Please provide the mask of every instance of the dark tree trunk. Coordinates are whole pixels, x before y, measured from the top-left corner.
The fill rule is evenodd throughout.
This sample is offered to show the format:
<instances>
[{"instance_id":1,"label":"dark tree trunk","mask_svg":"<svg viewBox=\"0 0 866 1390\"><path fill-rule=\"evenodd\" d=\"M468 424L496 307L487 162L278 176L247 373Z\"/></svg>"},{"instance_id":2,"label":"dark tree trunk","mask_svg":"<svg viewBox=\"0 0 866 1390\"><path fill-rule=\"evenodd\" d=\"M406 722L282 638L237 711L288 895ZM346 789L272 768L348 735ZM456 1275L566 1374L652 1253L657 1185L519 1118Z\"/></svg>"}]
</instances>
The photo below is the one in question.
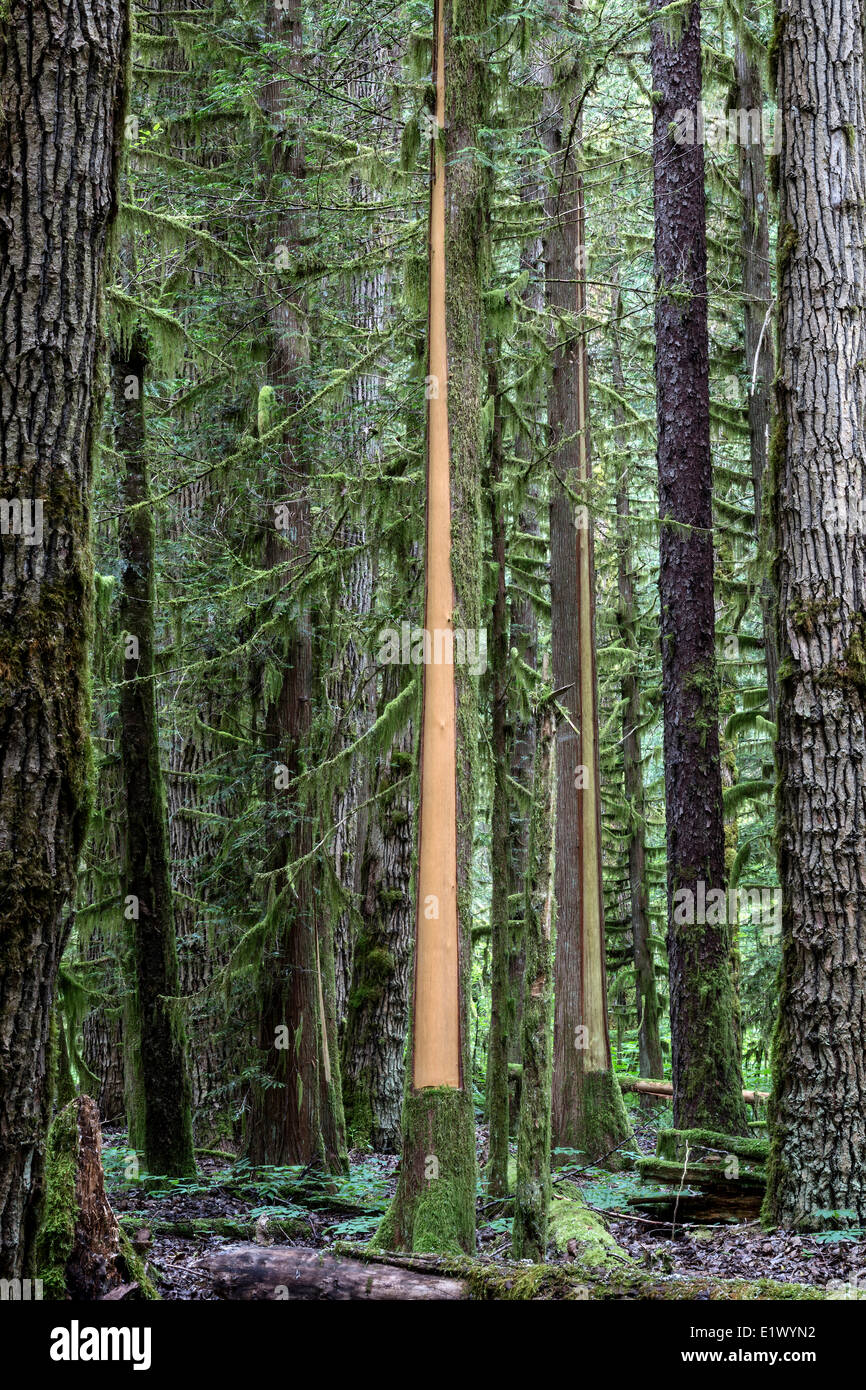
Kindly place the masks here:
<instances>
[{"instance_id":1,"label":"dark tree trunk","mask_svg":"<svg viewBox=\"0 0 866 1390\"><path fill-rule=\"evenodd\" d=\"M733 991L730 967L730 929L725 911L720 925L700 921L701 903L712 890L724 890L724 831L718 731L718 684L715 655L713 565L712 468L710 448L705 205L703 146L697 137L677 144L679 112L691 112L695 126L701 91L700 3L696 0L680 20L652 24L653 137L656 307L655 319L660 529L660 589L669 921L668 936L675 1124L681 1128L708 1128L731 1133L742 1133L746 1123L733 1029ZM675 920L675 903L684 903L682 923Z\"/></svg>"},{"instance_id":2,"label":"dark tree trunk","mask_svg":"<svg viewBox=\"0 0 866 1390\"><path fill-rule=\"evenodd\" d=\"M0 1277L18 1277L31 1270L50 1101L47 1052L55 978L66 930L64 908L71 893L87 821L89 764L88 640L92 618L92 573L89 543L92 444L99 410L96 388L103 267L110 224L114 217L124 102L124 58L129 35L126 7L118 0L84 0L72 7L45 0L11 0L5 9L0 46L0 335L5 354L0 371L0 494L6 499L42 500L42 543L30 544L24 534L0 537L0 665L4 671L0 701L0 905L0 1033L6 1041L0 1057Z\"/></svg>"},{"instance_id":3,"label":"dark tree trunk","mask_svg":"<svg viewBox=\"0 0 866 1390\"><path fill-rule=\"evenodd\" d=\"M782 905L782 958L779 1015L775 1036L766 1212L773 1222L814 1228L825 1223L828 1209L852 1211L861 1223L866 1217L866 801L866 472L864 468L864 418L866 414L866 211L866 111L864 107L864 11L860 0L842 0L830 29L825 12L811 0L792 0L778 15L777 103L784 124L779 161L778 311L779 315L777 410L772 445L779 656L777 826Z\"/></svg>"},{"instance_id":4,"label":"dark tree trunk","mask_svg":"<svg viewBox=\"0 0 866 1390\"><path fill-rule=\"evenodd\" d=\"M412 729L410 724L380 761L361 874L360 929L354 955L345 1034L343 1077L347 1132L352 1146L372 1148L375 1152L397 1152L400 1147L400 1126L404 1081L404 1054L408 1012L413 920L411 891L413 807L409 784L412 762ZM386 667L383 689L383 706L396 696L396 667Z\"/></svg>"},{"instance_id":5,"label":"dark tree trunk","mask_svg":"<svg viewBox=\"0 0 866 1390\"><path fill-rule=\"evenodd\" d=\"M170 865L167 808L160 756L155 679L155 534L148 480L144 385L147 362L145 341L137 332L127 350L116 352L112 360L117 450L123 461L121 496L124 510L120 520L121 590L120 618L125 655L120 700L120 746L124 784L126 828L123 877L124 923L127 938L124 1043L127 1118L131 1145L142 1150L148 1172L181 1176L195 1171L184 1031L173 1004L179 989Z\"/></svg>"}]
</instances>

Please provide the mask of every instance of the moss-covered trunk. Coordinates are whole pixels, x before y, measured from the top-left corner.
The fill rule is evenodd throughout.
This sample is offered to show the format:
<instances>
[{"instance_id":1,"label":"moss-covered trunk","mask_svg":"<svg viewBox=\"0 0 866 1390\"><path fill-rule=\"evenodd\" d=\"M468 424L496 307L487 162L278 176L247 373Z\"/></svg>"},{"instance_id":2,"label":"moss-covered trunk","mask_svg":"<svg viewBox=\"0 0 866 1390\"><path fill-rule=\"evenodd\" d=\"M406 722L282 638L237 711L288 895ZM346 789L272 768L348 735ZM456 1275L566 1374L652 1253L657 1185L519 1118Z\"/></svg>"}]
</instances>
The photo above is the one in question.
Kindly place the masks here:
<instances>
[{"instance_id":1,"label":"moss-covered trunk","mask_svg":"<svg viewBox=\"0 0 866 1390\"><path fill-rule=\"evenodd\" d=\"M416 952L409 1070L403 1120L403 1156L397 1193L377 1235L379 1245L423 1251L474 1252L476 1170L469 1025L471 880L478 731L478 682L467 664L457 664L442 641L443 659L424 666ZM481 436L484 324L482 289L486 272L489 173L475 153L485 112L485 68L480 47L486 14L482 0L437 5L434 17L435 126L431 153L430 270L427 449L426 627L432 643L436 632L461 631L478 641L480 624Z\"/></svg>"},{"instance_id":2,"label":"moss-covered trunk","mask_svg":"<svg viewBox=\"0 0 866 1390\"><path fill-rule=\"evenodd\" d=\"M155 529L149 490L144 393L147 362L145 341L138 331L127 348L112 354L112 380L116 419L115 443L122 462L121 495L123 507L119 528L121 567L121 623L124 646L124 664L119 706L125 829L123 881L126 975L124 1046L127 1118L131 1146L143 1150L146 1168L153 1173L182 1176L195 1171L184 1029L175 1000L179 990L165 790L161 766L155 683Z\"/></svg>"},{"instance_id":3,"label":"moss-covered trunk","mask_svg":"<svg viewBox=\"0 0 866 1390\"><path fill-rule=\"evenodd\" d=\"M668 891L668 940L675 1122L679 1128L711 1128L737 1134L746 1128L734 1028L729 926L726 907L705 909L708 895L725 887L723 804L720 769L713 568L712 468L710 445L705 203L703 146L696 134L701 87L701 17L699 0L695 0L681 18L660 20L652 24L653 131L656 309L655 313L660 544L660 591ZM691 113L692 139L679 140L684 112Z\"/></svg>"},{"instance_id":4,"label":"moss-covered trunk","mask_svg":"<svg viewBox=\"0 0 866 1390\"><path fill-rule=\"evenodd\" d=\"M521 1034L523 1065L518 1131L517 1174L512 1242L515 1258L541 1260L545 1259L551 1191L550 1169L551 1137L553 968L552 935L552 856L553 848L554 718L548 707L541 708L537 722L536 759L525 897L524 939L525 969Z\"/></svg>"},{"instance_id":5,"label":"moss-covered trunk","mask_svg":"<svg viewBox=\"0 0 866 1390\"><path fill-rule=\"evenodd\" d=\"M361 872L360 927L354 951L343 1050L343 1090L348 1140L352 1146L386 1152L399 1150L412 944L413 916L411 902L412 839L414 808L410 786L413 736L411 723L379 759ZM382 711L399 692L399 667L392 665L384 670L382 696Z\"/></svg>"},{"instance_id":6,"label":"moss-covered trunk","mask_svg":"<svg viewBox=\"0 0 866 1390\"><path fill-rule=\"evenodd\" d=\"M337 1170L345 1167L345 1139L337 1039L333 931L325 913L319 911L312 876L313 815L309 796L298 789L309 751L314 683L313 627L309 601L303 594L292 609L288 598L269 658L279 669L276 689L262 688L269 783L266 790L284 834L271 835L268 854L267 949L260 969L258 1039L266 1077L253 1086L247 1138L248 1155L257 1163L314 1164ZM271 597L297 583L299 569L308 564L313 540L308 484L311 458L301 424L285 428L276 461L275 522L265 541L265 567L274 572ZM289 78L275 71L263 91L262 104L271 125L272 154L263 172L270 197L272 177L281 190L271 223L266 229L268 258L274 261L279 247L295 249L302 235L302 221L297 209L306 172L303 133L289 121ZM309 352L305 306L298 283L281 281L267 286L272 339L265 395L282 417L291 416L303 400ZM269 36L290 46L290 71L301 74L304 63L301 5L268 2ZM285 211L285 180L291 179L296 191L295 208Z\"/></svg>"},{"instance_id":7,"label":"moss-covered trunk","mask_svg":"<svg viewBox=\"0 0 866 1390\"><path fill-rule=\"evenodd\" d=\"M491 993L487 1067L487 1116L489 1128L488 1191L495 1196L508 1195L509 1087L509 1046L513 1030L514 1011L510 970L513 951L510 920L510 800L509 785L511 737L507 710L508 634L506 598L506 526L502 493L503 469L502 415L498 386L497 341L492 342L487 391L494 407L487 492L491 523L494 590L491 642L490 698L492 719L493 795L491 817L491 902L490 907Z\"/></svg>"},{"instance_id":8,"label":"moss-covered trunk","mask_svg":"<svg viewBox=\"0 0 866 1390\"><path fill-rule=\"evenodd\" d=\"M48 1046L56 973L69 921L68 906L87 823L90 773L88 648L92 607L90 540L91 452L100 404L98 372L103 271L108 235L117 207L117 175L123 116L128 14L120 0L92 0L88 6L58 6L51 0L9 0L3 7L0 82L0 339L7 350L0 382L0 497L21 504L21 514L0 537L0 747L0 1037L0 1277L18 1277L31 1272L49 1112Z\"/></svg>"}]
</instances>

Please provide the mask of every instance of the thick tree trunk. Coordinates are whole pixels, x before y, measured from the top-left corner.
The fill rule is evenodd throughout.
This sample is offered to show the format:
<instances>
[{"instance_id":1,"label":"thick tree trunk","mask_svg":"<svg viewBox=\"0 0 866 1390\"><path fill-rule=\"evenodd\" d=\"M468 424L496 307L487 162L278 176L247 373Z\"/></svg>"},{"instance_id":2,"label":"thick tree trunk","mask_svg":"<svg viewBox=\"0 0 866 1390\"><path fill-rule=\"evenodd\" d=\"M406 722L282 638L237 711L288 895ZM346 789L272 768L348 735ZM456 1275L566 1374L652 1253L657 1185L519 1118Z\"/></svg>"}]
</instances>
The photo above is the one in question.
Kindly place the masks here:
<instances>
[{"instance_id":1,"label":"thick tree trunk","mask_svg":"<svg viewBox=\"0 0 866 1390\"><path fill-rule=\"evenodd\" d=\"M675 1124L680 1128L712 1128L738 1134L746 1125L734 1036L729 924L699 921L698 884L706 892L724 889L724 832L718 732L718 685L715 654L713 568L712 469L710 449L705 206L703 146L698 138L676 143L682 111L691 113L695 129L701 90L700 4L695 0L681 20L656 21L652 26L653 134L656 307L655 319L660 529L660 586L669 925L668 934Z\"/></svg>"},{"instance_id":2,"label":"thick tree trunk","mask_svg":"<svg viewBox=\"0 0 866 1390\"><path fill-rule=\"evenodd\" d=\"M766 1210L770 1219L785 1225L819 1226L827 1209L845 1209L866 1219L866 1050L866 636L866 482L864 434L866 411L866 209L866 110L864 106L864 10L859 0L846 0L835 10L833 27L812 0L792 0L778 15L777 102L784 123L779 158L778 314L779 318L777 410L772 446L779 656L777 823L782 904L782 960L779 1017L774 1042L774 1075Z\"/></svg>"},{"instance_id":3,"label":"thick tree trunk","mask_svg":"<svg viewBox=\"0 0 866 1390\"><path fill-rule=\"evenodd\" d=\"M296 787L309 742L312 719L313 668L312 623L308 605L303 601L276 653L283 675L277 695L265 703L265 743L271 757L272 797L294 797L289 834L272 847L267 867L273 872L267 910L274 923L272 944L262 971L259 1039L269 1082L253 1087L247 1150L254 1163L317 1164L332 1168L344 1167L344 1129L336 1028L333 938L328 922L317 911L309 861L290 877L286 868L312 853L312 809ZM275 587L288 585L310 555L311 520L308 490L309 458L299 428L287 426L279 457L280 484L284 491L282 535L272 529L266 544L266 567L283 571L274 578ZM302 371L308 359L304 306L296 284L271 286L273 347L269 370L279 411L288 416L302 398ZM306 173L302 133L288 129L289 79L275 76L266 86L262 102L273 123L276 167L300 185ZM291 71L301 71L303 34L300 4L273 3L268 6L269 33L292 47ZM298 216L279 214L272 246L296 247L301 233Z\"/></svg>"},{"instance_id":4,"label":"thick tree trunk","mask_svg":"<svg viewBox=\"0 0 866 1390\"><path fill-rule=\"evenodd\" d=\"M127 1118L131 1146L143 1150L146 1169L151 1173L181 1176L195 1172L184 1030L173 1003L179 988L170 867L167 809L161 768L155 685L155 531L149 492L144 406L146 346L137 332L127 350L116 350L112 360L117 450L123 461L121 496L124 508L119 527L121 566L121 623L125 656L120 698L120 746L125 797L125 845L123 879L124 925L127 937L126 964L126 1004L123 1030Z\"/></svg>"},{"instance_id":5,"label":"thick tree trunk","mask_svg":"<svg viewBox=\"0 0 866 1390\"><path fill-rule=\"evenodd\" d=\"M53 992L67 921L63 911L73 888L88 812L88 645L92 606L92 576L89 543L92 444L98 415L97 369L103 268L108 231L116 210L116 187L124 103L123 75L129 16L120 0L85 0L72 7L51 0L12 0L5 6L0 47L0 262L0 496L22 501L24 524L0 536L0 666L4 672L0 697L0 932L0 1033L6 1041L0 1057L0 1277L19 1276L31 1269L50 1100L47 1051Z\"/></svg>"},{"instance_id":6,"label":"thick tree trunk","mask_svg":"<svg viewBox=\"0 0 866 1390\"><path fill-rule=\"evenodd\" d=\"M382 1247L445 1252L474 1252L476 1172L470 1050L471 887L477 747L477 679L466 664L457 665L444 646L441 658L424 665L416 952L409 1072L403 1118L403 1156L397 1193L376 1237ZM485 110L485 71L480 46L486 13L480 0L456 0L455 4L436 5L434 16L436 132L431 142L430 267L427 456L427 530L425 627L430 639L457 629L479 641L480 611L481 430L484 315L482 292L486 269L489 174L475 153Z\"/></svg>"}]
</instances>

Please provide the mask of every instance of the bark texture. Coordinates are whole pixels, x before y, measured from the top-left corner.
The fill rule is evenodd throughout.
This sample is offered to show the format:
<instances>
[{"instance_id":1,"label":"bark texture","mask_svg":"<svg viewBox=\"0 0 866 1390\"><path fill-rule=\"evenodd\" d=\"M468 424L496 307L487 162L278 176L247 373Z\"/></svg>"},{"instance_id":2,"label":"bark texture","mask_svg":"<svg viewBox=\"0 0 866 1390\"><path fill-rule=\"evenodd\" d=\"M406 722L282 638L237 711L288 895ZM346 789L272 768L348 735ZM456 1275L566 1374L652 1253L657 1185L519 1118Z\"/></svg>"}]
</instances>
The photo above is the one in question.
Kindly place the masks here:
<instances>
[{"instance_id":1,"label":"bark texture","mask_svg":"<svg viewBox=\"0 0 866 1390\"><path fill-rule=\"evenodd\" d=\"M734 1037L729 925L698 922L698 884L706 892L724 887L724 825L719 753L713 569L712 469L710 450L704 156L699 138L676 142L678 112L693 112L695 132L701 89L700 3L696 0L682 16L654 22L651 29L656 304L655 318L660 534L660 587L669 930L668 943L675 1123L678 1128L711 1128L739 1134L746 1124ZM692 894L694 920L678 925L672 910L676 893Z\"/></svg>"},{"instance_id":2,"label":"bark texture","mask_svg":"<svg viewBox=\"0 0 866 1390\"><path fill-rule=\"evenodd\" d=\"M99 405L98 374L102 281L108 233L116 211L116 186L123 117L128 15L120 0L82 0L73 7L55 0L9 0L0 39L0 371L0 494L5 499L43 500L43 536L38 545L15 533L0 536L0 746L0 1112L0 1277L19 1276L30 1270L43 1175L43 1147L50 1103L47 1050L54 983L67 928L64 910L71 891L88 816L89 746L88 644L92 610L92 571L89 544L92 445Z\"/></svg>"},{"instance_id":3,"label":"bark texture","mask_svg":"<svg viewBox=\"0 0 866 1390\"><path fill-rule=\"evenodd\" d=\"M808 0L793 0L777 13L777 102L784 121L779 159L778 295L779 299L777 411L772 448L779 656L777 839L782 895L782 962L779 1016L775 1038L767 1215L786 1226L819 1224L826 1209L847 1210L866 1217L866 1051L866 683L866 443L863 424L866 413L866 111L864 105L863 5L845 0L829 16Z\"/></svg>"}]
</instances>

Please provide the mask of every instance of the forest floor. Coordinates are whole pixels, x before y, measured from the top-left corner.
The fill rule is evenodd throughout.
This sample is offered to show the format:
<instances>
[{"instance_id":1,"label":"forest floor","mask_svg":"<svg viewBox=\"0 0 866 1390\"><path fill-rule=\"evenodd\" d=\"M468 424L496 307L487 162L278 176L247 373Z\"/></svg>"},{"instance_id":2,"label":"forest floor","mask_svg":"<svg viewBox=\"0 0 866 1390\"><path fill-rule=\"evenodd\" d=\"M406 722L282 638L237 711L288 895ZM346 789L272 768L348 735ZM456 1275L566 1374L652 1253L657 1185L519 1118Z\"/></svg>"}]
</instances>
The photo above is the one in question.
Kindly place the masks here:
<instances>
[{"instance_id":1,"label":"forest floor","mask_svg":"<svg viewBox=\"0 0 866 1390\"><path fill-rule=\"evenodd\" d=\"M164 1300L207 1300L215 1298L211 1276L202 1267L202 1257L238 1240L329 1249L344 1240L360 1246L371 1238L396 1184L397 1156L351 1152L349 1178L335 1181L331 1192L294 1168L253 1169L244 1161L202 1152L196 1179L130 1181L124 1174L128 1156L122 1131L105 1131L106 1182L110 1200L137 1249L146 1256ZM576 1165L555 1170L553 1196L577 1188L622 1249L648 1271L665 1280L701 1276L731 1279L768 1279L822 1286L835 1298L852 1297L852 1290L866 1288L866 1232L828 1231L813 1236L766 1232L758 1220L708 1225L663 1222L628 1211L627 1199L642 1189L634 1171L614 1172ZM509 1203L479 1195L477 1217L477 1251L479 1260L508 1260L511 1254ZM634 1113L635 1135L640 1152L654 1153L656 1125ZM486 1132L479 1126L479 1159L486 1158ZM550 1251L550 1264L568 1263L571 1256Z\"/></svg>"}]
</instances>

